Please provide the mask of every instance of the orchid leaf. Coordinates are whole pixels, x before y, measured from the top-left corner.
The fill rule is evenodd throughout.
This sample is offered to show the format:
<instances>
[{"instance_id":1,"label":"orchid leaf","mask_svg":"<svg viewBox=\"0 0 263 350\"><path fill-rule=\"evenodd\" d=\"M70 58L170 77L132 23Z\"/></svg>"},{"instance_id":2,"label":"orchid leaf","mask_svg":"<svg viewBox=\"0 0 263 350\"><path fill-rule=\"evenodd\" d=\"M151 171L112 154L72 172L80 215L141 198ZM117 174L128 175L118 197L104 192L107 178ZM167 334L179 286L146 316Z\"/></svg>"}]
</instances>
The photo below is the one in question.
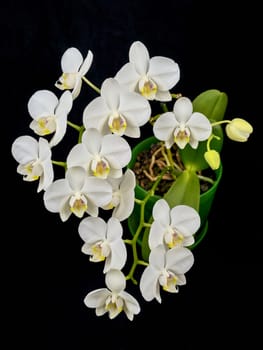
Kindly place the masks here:
<instances>
[{"instance_id":1,"label":"orchid leaf","mask_svg":"<svg viewBox=\"0 0 263 350\"><path fill-rule=\"evenodd\" d=\"M220 121L224 119L224 117L228 102L228 98L227 94L218 90L214 89L210 89L203 92L196 97L193 101L193 111L202 113L211 121Z\"/></svg>"},{"instance_id":2,"label":"orchid leaf","mask_svg":"<svg viewBox=\"0 0 263 350\"><path fill-rule=\"evenodd\" d=\"M199 179L196 173L190 170L184 170L181 174L172 185L164 196L164 198L168 203L171 208L177 205L182 205L180 204L188 205L192 207L198 211L199 210L200 192L200 186Z\"/></svg>"}]
</instances>

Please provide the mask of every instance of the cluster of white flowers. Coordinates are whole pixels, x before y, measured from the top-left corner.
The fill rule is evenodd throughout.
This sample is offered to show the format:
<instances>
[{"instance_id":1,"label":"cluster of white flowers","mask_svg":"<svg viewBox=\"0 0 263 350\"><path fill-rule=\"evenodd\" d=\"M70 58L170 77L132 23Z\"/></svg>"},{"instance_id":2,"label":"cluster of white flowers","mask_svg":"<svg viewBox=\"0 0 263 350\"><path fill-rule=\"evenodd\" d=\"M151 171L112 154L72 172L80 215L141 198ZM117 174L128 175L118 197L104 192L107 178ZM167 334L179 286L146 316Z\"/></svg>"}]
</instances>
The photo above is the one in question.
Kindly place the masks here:
<instances>
[{"instance_id":1,"label":"cluster of white flowers","mask_svg":"<svg viewBox=\"0 0 263 350\"><path fill-rule=\"evenodd\" d=\"M130 321L141 311L138 301L125 290L127 280L133 280L133 274L124 275L123 270L127 260L127 245L131 244L131 240L124 236L122 222L130 216L134 209L136 180L135 173L127 167L131 159L132 151L127 139L141 137L140 127L149 122L151 115L150 101L170 102L173 97L170 91L180 80L180 72L178 64L170 58L159 56L151 57L143 42L137 41L131 44L129 52L129 61L112 77L106 79L99 88L85 77L92 64L94 54L89 50L85 60L77 48L72 47L66 50L61 59L62 74L54 85L63 91L59 99L52 91L40 90L33 94L28 103L28 113L33 118L29 126L40 139L27 135L19 136L12 144L12 155L19 164L17 170L25 181L39 181L37 192L43 191L43 198L46 209L53 213L58 213L63 222L67 221L72 214L81 219L77 230L84 243L80 251L89 256L90 262L104 262L103 271L107 288L90 291L84 301L87 306L95 309L98 316L108 313L111 319L115 317L123 310ZM186 283L185 273L190 269L194 261L193 253L188 247L194 243L194 235L200 227L200 217L195 209L186 205L180 205L170 208L165 199L160 199L154 204L148 242L150 250L149 261L144 261L137 258L136 264L143 267L139 285L142 296L146 301L156 300L161 303L160 286L165 291L176 293L179 286ZM168 150L175 142L181 150L188 144L196 150L200 141L208 140L212 132L212 126L207 117L201 113L194 112L191 100L186 97L178 97L175 102L172 111L167 111L157 117L153 127L153 132L156 138L164 142ZM70 122L68 117L75 100L80 94L83 80L100 95L88 103L83 113L83 125L79 126ZM64 163L52 161L52 150L66 135L67 127L74 127L79 133L78 141L67 155ZM238 141L246 141L253 128L243 120L237 118L227 124L227 132L229 137ZM219 154L214 150L207 149L206 160L214 170L219 167ZM65 178L55 179L54 166L65 166ZM101 217L102 210L112 213L107 222Z\"/></svg>"}]
</instances>

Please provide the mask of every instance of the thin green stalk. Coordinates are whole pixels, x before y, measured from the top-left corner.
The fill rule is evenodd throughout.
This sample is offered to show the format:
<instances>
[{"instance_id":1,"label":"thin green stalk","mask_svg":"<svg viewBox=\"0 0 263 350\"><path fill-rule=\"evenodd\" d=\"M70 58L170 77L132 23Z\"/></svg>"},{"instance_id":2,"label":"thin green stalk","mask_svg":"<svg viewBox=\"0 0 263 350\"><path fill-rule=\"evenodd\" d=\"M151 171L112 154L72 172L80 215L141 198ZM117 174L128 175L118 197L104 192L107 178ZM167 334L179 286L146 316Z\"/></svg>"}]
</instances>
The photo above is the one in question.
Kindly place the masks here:
<instances>
[{"instance_id":1,"label":"thin green stalk","mask_svg":"<svg viewBox=\"0 0 263 350\"><path fill-rule=\"evenodd\" d=\"M100 89L96 86L90 81L85 77L84 76L82 77L83 81L84 81L94 90L99 94L101 93Z\"/></svg>"},{"instance_id":2,"label":"thin green stalk","mask_svg":"<svg viewBox=\"0 0 263 350\"><path fill-rule=\"evenodd\" d=\"M53 161L51 162L55 165L57 165L63 167L66 171L67 166L66 162L58 161L51 160Z\"/></svg>"},{"instance_id":3,"label":"thin green stalk","mask_svg":"<svg viewBox=\"0 0 263 350\"><path fill-rule=\"evenodd\" d=\"M223 120L219 121L211 123L211 125L212 127L218 125L226 123L230 123L232 121L228 120Z\"/></svg>"},{"instance_id":4,"label":"thin green stalk","mask_svg":"<svg viewBox=\"0 0 263 350\"><path fill-rule=\"evenodd\" d=\"M79 133L81 129L81 126L79 126L69 121L67 121L67 124L71 127L78 131Z\"/></svg>"},{"instance_id":5,"label":"thin green stalk","mask_svg":"<svg viewBox=\"0 0 263 350\"><path fill-rule=\"evenodd\" d=\"M157 187L163 176L167 171L167 168L164 168L154 183L152 187L143 200L141 200L140 207L140 219L139 224L135 233L130 243L130 241L126 242L130 244L131 244L132 248L133 258L133 263L127 276L126 275L126 280L131 279L135 285L137 282L133 276L136 268L138 264L147 266L147 262L142 261L138 258L137 247L137 241L139 236L141 232L144 227L148 226L150 225L144 222L145 212L145 208L146 204L149 199L155 192Z\"/></svg>"}]
</instances>

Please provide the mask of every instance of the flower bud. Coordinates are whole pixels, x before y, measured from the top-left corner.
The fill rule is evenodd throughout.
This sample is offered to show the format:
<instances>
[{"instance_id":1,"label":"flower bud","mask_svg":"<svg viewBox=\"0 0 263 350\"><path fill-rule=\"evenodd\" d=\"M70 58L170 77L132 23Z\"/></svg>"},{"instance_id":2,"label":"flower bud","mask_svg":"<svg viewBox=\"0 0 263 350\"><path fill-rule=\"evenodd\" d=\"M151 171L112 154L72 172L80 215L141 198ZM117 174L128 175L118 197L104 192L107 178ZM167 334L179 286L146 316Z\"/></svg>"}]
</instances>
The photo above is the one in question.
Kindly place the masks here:
<instances>
[{"instance_id":1,"label":"flower bud","mask_svg":"<svg viewBox=\"0 0 263 350\"><path fill-rule=\"evenodd\" d=\"M243 119L239 118L234 118L226 127L226 133L228 137L232 140L240 142L245 142L253 131L253 127L248 122Z\"/></svg>"},{"instance_id":2,"label":"flower bud","mask_svg":"<svg viewBox=\"0 0 263 350\"><path fill-rule=\"evenodd\" d=\"M220 164L220 155L217 151L213 150L208 150L210 151L205 152L204 157L206 161L213 170L217 170L219 168Z\"/></svg>"}]
</instances>

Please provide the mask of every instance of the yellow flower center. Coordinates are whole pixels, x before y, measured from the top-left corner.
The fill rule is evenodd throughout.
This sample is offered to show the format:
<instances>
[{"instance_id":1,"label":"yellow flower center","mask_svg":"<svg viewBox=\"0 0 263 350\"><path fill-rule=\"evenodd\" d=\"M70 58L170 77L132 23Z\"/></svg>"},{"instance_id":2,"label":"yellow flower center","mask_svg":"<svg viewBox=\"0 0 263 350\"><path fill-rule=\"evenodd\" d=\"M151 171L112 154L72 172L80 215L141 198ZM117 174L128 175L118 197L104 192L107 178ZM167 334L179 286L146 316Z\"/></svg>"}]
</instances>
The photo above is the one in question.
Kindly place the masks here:
<instances>
[{"instance_id":1,"label":"yellow flower center","mask_svg":"<svg viewBox=\"0 0 263 350\"><path fill-rule=\"evenodd\" d=\"M107 178L110 171L110 167L108 163L105 159L101 158L97 157L99 158L93 160L91 166L91 168L95 177L106 179Z\"/></svg>"},{"instance_id":2,"label":"yellow flower center","mask_svg":"<svg viewBox=\"0 0 263 350\"><path fill-rule=\"evenodd\" d=\"M111 319L115 317L123 310L124 304L123 300L119 297L113 294L113 295L108 297L106 301L105 310L107 310L109 312L109 316Z\"/></svg>"},{"instance_id":3,"label":"yellow flower center","mask_svg":"<svg viewBox=\"0 0 263 350\"><path fill-rule=\"evenodd\" d=\"M18 172L23 175L23 179L26 181L34 181L39 179L43 172L43 169L39 161L37 160L35 160L23 165L20 165L18 168Z\"/></svg>"},{"instance_id":4,"label":"yellow flower center","mask_svg":"<svg viewBox=\"0 0 263 350\"><path fill-rule=\"evenodd\" d=\"M79 73L63 73L62 75L56 83L55 86L62 90L71 89L75 88L77 77Z\"/></svg>"},{"instance_id":5,"label":"yellow flower center","mask_svg":"<svg viewBox=\"0 0 263 350\"><path fill-rule=\"evenodd\" d=\"M70 198L69 204L71 212L77 216L77 217L82 218L84 214L88 208L87 204L87 200L83 194L77 193L75 195Z\"/></svg>"},{"instance_id":6,"label":"yellow flower center","mask_svg":"<svg viewBox=\"0 0 263 350\"><path fill-rule=\"evenodd\" d=\"M122 136L124 133L126 129L127 125L125 118L122 115L118 114L116 115L111 115L108 122L109 127L112 133Z\"/></svg>"},{"instance_id":7,"label":"yellow flower center","mask_svg":"<svg viewBox=\"0 0 263 350\"><path fill-rule=\"evenodd\" d=\"M104 261L106 258L110 253L110 248L107 242L105 241L100 241L96 243L91 247L92 256L90 257L90 261L97 262Z\"/></svg>"},{"instance_id":8,"label":"yellow flower center","mask_svg":"<svg viewBox=\"0 0 263 350\"><path fill-rule=\"evenodd\" d=\"M154 81L146 77L145 77L141 79L139 83L139 90L142 95L146 98L150 100L153 100L155 97L158 89L157 86Z\"/></svg>"},{"instance_id":9,"label":"yellow flower center","mask_svg":"<svg viewBox=\"0 0 263 350\"><path fill-rule=\"evenodd\" d=\"M166 243L169 248L172 248L176 246L181 246L184 240L184 236L180 233L178 232L174 229L170 227L167 233L165 235L164 239Z\"/></svg>"},{"instance_id":10,"label":"yellow flower center","mask_svg":"<svg viewBox=\"0 0 263 350\"><path fill-rule=\"evenodd\" d=\"M188 144L190 140L190 133L189 129L184 127L185 126L181 126L177 128L176 128L174 132L174 141L180 148L184 148L186 144Z\"/></svg>"},{"instance_id":11,"label":"yellow flower center","mask_svg":"<svg viewBox=\"0 0 263 350\"><path fill-rule=\"evenodd\" d=\"M48 135L52 133L56 130L56 127L55 116L48 116L44 117L40 117L37 121L37 122L34 126L34 132L41 136Z\"/></svg>"},{"instance_id":12,"label":"yellow flower center","mask_svg":"<svg viewBox=\"0 0 263 350\"><path fill-rule=\"evenodd\" d=\"M162 273L159 278L160 285L162 286L163 290L169 292L173 293L178 292L177 286L176 285L178 280L177 276L173 275L175 274L171 272L164 269Z\"/></svg>"}]
</instances>

